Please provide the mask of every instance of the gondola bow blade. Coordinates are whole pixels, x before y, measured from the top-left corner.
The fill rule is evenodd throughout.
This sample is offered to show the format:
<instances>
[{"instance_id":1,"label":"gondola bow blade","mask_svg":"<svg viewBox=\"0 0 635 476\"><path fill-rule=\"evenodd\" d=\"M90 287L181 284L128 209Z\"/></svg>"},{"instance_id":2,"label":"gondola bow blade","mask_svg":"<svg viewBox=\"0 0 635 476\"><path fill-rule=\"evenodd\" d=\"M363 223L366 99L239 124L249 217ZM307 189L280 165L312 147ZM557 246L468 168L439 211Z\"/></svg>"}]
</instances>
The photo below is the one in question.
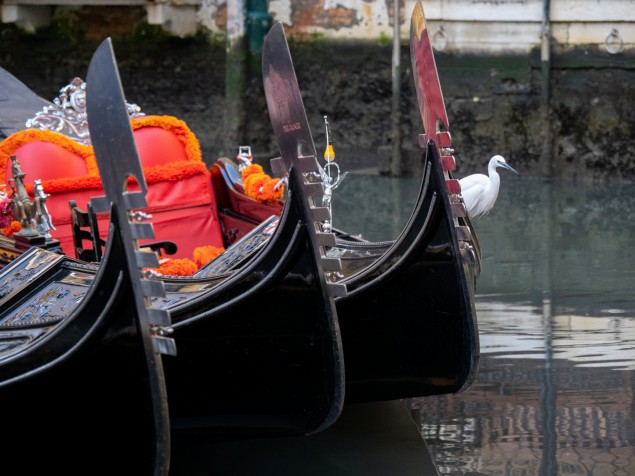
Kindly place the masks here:
<instances>
[{"instance_id":1,"label":"gondola bow blade","mask_svg":"<svg viewBox=\"0 0 635 476\"><path fill-rule=\"evenodd\" d=\"M306 227L314 258L315 269L320 281L324 304L324 319L327 324L330 337L333 368L337 374L333 398L337 403L318 430L324 429L338 418L344 403L344 368L342 344L334 298L338 295L346 295L346 287L328 282L326 271L341 271L341 264L326 257L326 250L318 241L317 232L322 230L322 223L316 221L311 209L316 207L315 202L324 198L324 187L321 181L321 171L297 81L284 31L281 23L276 23L265 37L262 56L262 66L265 94L272 127L281 153L281 159L292 183L299 184L298 189L295 193L299 195Z\"/></svg>"},{"instance_id":2,"label":"gondola bow blade","mask_svg":"<svg viewBox=\"0 0 635 476\"><path fill-rule=\"evenodd\" d=\"M145 301L146 297L166 295L161 281L153 281L143 278L141 272L143 268L159 266L155 252L140 252L136 239L140 237L150 238L154 236L151 224L138 222L144 215L133 212L133 208L139 208L147 205L146 196L147 186L137 150L111 42L108 38L98 48L89 67L87 78L87 114L89 118L89 129L104 190L108 200L112 205L112 213L116 213L128 259L128 268L135 295L138 317L143 333L148 331L151 337L157 333L148 319L148 307ZM134 180L141 190L133 191L128 189L130 177ZM149 349L155 347L148 344Z\"/></svg>"},{"instance_id":3,"label":"gondola bow blade","mask_svg":"<svg viewBox=\"0 0 635 476\"><path fill-rule=\"evenodd\" d=\"M415 87L420 111L424 129L427 140L434 140L438 148L437 132L448 129L449 125L436 65L428 32L426 20L421 2L417 1L415 5L411 19L410 43L411 57Z\"/></svg>"},{"instance_id":4,"label":"gondola bow blade","mask_svg":"<svg viewBox=\"0 0 635 476\"><path fill-rule=\"evenodd\" d=\"M104 190L110 206L111 218L117 225L124 248L128 276L133 290L139 334L146 360L149 398L151 402L154 422L154 475L167 475L169 470L170 448L170 430L166 388L160 351L175 352L175 346L162 342L169 331L154 325L150 322L147 304L150 300L145 291L157 292L156 286L142 277L137 256L138 246L133 234L132 207L146 206L145 195L147 188L134 139L110 38L102 42L94 54L89 67L87 77L87 111L90 134ZM135 180L140 192L130 192L128 188L130 178Z\"/></svg>"},{"instance_id":5,"label":"gondola bow blade","mask_svg":"<svg viewBox=\"0 0 635 476\"><path fill-rule=\"evenodd\" d=\"M309 160L301 157L313 157L315 165L310 162L302 166L303 172L317 169L316 151L310 130L283 28L281 23L276 23L267 35L263 50L263 75L266 99L271 122L285 168L289 170L293 164L298 167L300 163Z\"/></svg>"},{"instance_id":6,"label":"gondola bow blade","mask_svg":"<svg viewBox=\"0 0 635 476\"><path fill-rule=\"evenodd\" d=\"M319 208L314 205L325 195L324 185L321 180L322 171L317 161L317 155L302 99L282 23L276 23L265 37L262 59L263 78L266 100L272 126L281 154L281 159L286 170L298 174L298 182L302 184L302 191L306 198L306 214L314 223L309 228L311 238L315 246L320 248L321 264L322 271L336 272L341 270L341 262L326 258L324 247L318 241L317 232L320 228L320 221L315 217L324 218L324 212L310 213ZM309 196L314 200L311 204ZM324 241L323 235L320 240ZM338 292L342 292L341 287Z\"/></svg>"}]
</instances>

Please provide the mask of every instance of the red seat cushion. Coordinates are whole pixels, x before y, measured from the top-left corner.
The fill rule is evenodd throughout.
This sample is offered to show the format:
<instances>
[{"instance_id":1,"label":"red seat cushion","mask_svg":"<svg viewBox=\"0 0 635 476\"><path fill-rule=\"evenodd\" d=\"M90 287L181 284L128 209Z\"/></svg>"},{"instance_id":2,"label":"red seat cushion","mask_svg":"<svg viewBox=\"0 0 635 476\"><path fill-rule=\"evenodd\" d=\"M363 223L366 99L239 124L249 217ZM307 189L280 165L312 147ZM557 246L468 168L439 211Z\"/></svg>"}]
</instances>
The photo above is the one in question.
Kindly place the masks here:
<instances>
[{"instance_id":1,"label":"red seat cushion","mask_svg":"<svg viewBox=\"0 0 635 476\"><path fill-rule=\"evenodd\" d=\"M135 130L134 135L140 159L143 167L162 165L172 162L178 162L188 160L182 143L170 132L159 127L151 126L149 127L143 127Z\"/></svg>"},{"instance_id":2,"label":"red seat cushion","mask_svg":"<svg viewBox=\"0 0 635 476\"><path fill-rule=\"evenodd\" d=\"M24 144L15 150L15 154L20 164L23 171L28 171L27 176L30 179L36 179L46 180L59 177L60 171L63 171L64 175L74 177L87 175L88 172L85 161L75 153L56 144L41 141ZM9 160L6 167L6 177L11 177L11 161Z\"/></svg>"},{"instance_id":3,"label":"red seat cushion","mask_svg":"<svg viewBox=\"0 0 635 476\"><path fill-rule=\"evenodd\" d=\"M223 247L222 235L216 212L216 205L209 172L202 159L199 142L184 122L170 116L144 116L130 120L148 188L147 199L148 205L147 209L153 216L156 240L170 240L175 242L180 250L175 257L191 258L194 247L208 245ZM33 193L33 180L41 179L45 193L49 194L47 206L56 230L50 233L61 241L63 252L72 253L73 248L68 201L74 199L79 207L85 209L90 197L104 195L92 146L83 145L63 135L48 131L28 129L13 134L0 143L0 174L4 174L1 181L6 183L11 176L11 155L16 155L23 171L26 175L25 184L29 193ZM105 235L108 229L106 216L100 218L101 232ZM130 184L130 190L137 188L137 184ZM183 226L187 227L187 233L183 233Z\"/></svg>"},{"instance_id":4,"label":"red seat cushion","mask_svg":"<svg viewBox=\"0 0 635 476\"><path fill-rule=\"evenodd\" d=\"M43 131L32 129L27 129L13 134L0 143L0 182L5 183L12 177L10 157L15 154L22 170L26 175L25 182L31 182L36 179L47 180L63 177L78 177L96 173L96 165L92 148L81 144L63 135L50 131Z\"/></svg>"}]
</instances>

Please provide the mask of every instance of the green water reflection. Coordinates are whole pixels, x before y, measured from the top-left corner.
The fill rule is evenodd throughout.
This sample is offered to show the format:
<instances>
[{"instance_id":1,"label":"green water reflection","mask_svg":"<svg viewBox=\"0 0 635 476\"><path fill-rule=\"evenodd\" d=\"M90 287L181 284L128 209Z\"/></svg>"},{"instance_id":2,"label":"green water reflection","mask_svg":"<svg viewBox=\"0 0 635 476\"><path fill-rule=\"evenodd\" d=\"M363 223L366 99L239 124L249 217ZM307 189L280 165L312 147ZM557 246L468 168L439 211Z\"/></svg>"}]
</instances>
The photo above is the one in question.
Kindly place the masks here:
<instances>
[{"instance_id":1,"label":"green water reflection","mask_svg":"<svg viewBox=\"0 0 635 476\"><path fill-rule=\"evenodd\" d=\"M441 475L537 475L546 476L572 474L630 476L635 472L635 184L589 184L551 183L504 176L499 199L492 213L474 222L483 253L483 269L478 281L476 303L481 344L481 364L475 383L462 394L407 400ZM418 187L418 180L349 175L334 198L334 219L353 226L371 240L395 238L408 218Z\"/></svg>"}]
</instances>

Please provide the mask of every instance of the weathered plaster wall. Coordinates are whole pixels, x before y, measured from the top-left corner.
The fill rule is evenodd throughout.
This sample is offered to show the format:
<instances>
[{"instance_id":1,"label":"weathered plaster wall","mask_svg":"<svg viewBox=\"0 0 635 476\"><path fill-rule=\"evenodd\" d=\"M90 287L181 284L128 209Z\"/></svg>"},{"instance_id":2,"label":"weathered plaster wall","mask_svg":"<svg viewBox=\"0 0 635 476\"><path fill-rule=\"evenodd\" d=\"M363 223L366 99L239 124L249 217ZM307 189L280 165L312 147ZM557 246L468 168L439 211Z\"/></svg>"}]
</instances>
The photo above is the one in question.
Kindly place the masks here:
<instances>
[{"instance_id":1,"label":"weathered plaster wall","mask_svg":"<svg viewBox=\"0 0 635 476\"><path fill-rule=\"evenodd\" d=\"M450 53L498 52L517 53L526 53L541 42L544 12L544 0L426 0L423 5L429 23L431 35L436 36L436 45ZM393 37L393 0L269 0L268 9L274 20L283 22L288 35L301 39L306 39L316 35L329 39L348 40L376 40ZM635 6L631 0L559 0L550 2L549 18L553 40L564 47L583 45L605 46L606 38L616 29L625 50L635 47ZM402 39L408 39L409 21L415 2L411 0L399 0L399 15ZM209 16L215 17L219 4L209 9ZM207 17L206 9L203 5L199 12L199 18Z\"/></svg>"},{"instance_id":2,"label":"weathered plaster wall","mask_svg":"<svg viewBox=\"0 0 635 476\"><path fill-rule=\"evenodd\" d=\"M582 45L606 46L607 38L627 50L635 46L635 6L632 0L566 0L550 1L549 14L545 16L544 0L427 0L422 3L437 47L453 53L494 52L525 53L542 41L543 21L548 18L552 37L560 45L567 47ZM161 25L167 32L183 37L201 31L213 34L239 35L244 28L248 5L252 3L247 0L164 0L159 2L147 0L39 0L0 0L0 17L4 23L15 22L23 29L31 31L48 24L60 10L89 6L141 7L149 24ZM268 0L266 7L273 20L283 22L289 35L304 40L316 36L327 39L377 41L393 37L394 0ZM399 23L403 25L401 37L407 40L409 19L415 0L398 0Z\"/></svg>"}]
</instances>

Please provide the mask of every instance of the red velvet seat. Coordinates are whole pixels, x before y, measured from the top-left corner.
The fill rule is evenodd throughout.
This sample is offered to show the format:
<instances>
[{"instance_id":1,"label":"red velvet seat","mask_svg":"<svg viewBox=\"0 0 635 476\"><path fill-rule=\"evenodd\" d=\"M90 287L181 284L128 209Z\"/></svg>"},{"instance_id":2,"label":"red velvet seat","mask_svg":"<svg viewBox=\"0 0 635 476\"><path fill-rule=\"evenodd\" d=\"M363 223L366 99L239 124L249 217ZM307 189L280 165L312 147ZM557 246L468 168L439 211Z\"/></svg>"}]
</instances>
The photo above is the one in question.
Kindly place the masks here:
<instances>
[{"instance_id":1,"label":"red velvet seat","mask_svg":"<svg viewBox=\"0 0 635 476\"><path fill-rule=\"evenodd\" d=\"M143 116L131 120L139 154L148 186L146 211L152 214L156 241L173 240L179 248L174 258L191 258L195 248L209 245L223 248L223 243L209 171L202 160L199 143L184 122L170 116ZM32 195L34 179L41 179L45 193L49 194L47 206L56 230L51 230L51 234L60 241L63 251L72 255L73 247L69 200L75 200L78 206L84 209L91 197L104 195L92 147L85 146L65 136L49 131L27 129L11 135L0 144L0 183L6 183L11 176L11 154L16 156L25 175L26 188ZM99 215L99 226L102 237L106 237L108 226L108 217ZM130 184L132 190L136 184Z\"/></svg>"}]
</instances>

